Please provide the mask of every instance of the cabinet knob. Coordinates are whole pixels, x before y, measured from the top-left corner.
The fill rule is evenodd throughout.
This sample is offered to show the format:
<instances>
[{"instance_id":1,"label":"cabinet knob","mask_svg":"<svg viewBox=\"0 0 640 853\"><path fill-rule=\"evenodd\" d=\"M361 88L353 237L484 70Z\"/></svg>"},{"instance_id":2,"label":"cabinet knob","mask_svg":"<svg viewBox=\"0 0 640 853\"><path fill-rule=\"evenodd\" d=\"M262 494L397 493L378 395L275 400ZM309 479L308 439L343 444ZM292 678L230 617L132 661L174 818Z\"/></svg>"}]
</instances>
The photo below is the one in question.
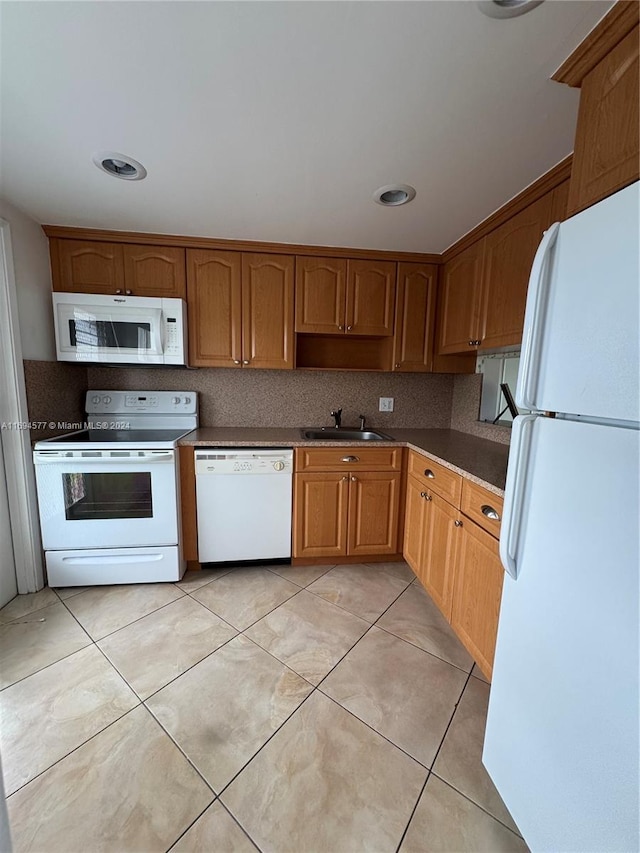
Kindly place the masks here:
<instances>
[{"instance_id":1,"label":"cabinet knob","mask_svg":"<svg viewBox=\"0 0 640 853\"><path fill-rule=\"evenodd\" d=\"M481 510L483 514L488 518L494 520L500 521L500 516L498 512L492 507L488 505L482 505Z\"/></svg>"},{"instance_id":2,"label":"cabinet knob","mask_svg":"<svg viewBox=\"0 0 640 853\"><path fill-rule=\"evenodd\" d=\"M353 455L350 455L343 457L341 461L347 463L356 462L360 461L358 457Z\"/></svg>"},{"instance_id":3,"label":"cabinet knob","mask_svg":"<svg viewBox=\"0 0 640 853\"><path fill-rule=\"evenodd\" d=\"M131 295L132 293L132 291L131 290L127 290L124 292L128 295Z\"/></svg>"},{"instance_id":4,"label":"cabinet knob","mask_svg":"<svg viewBox=\"0 0 640 853\"><path fill-rule=\"evenodd\" d=\"M117 294L121 294L122 292L122 290L120 289L116 289L115 293Z\"/></svg>"},{"instance_id":5,"label":"cabinet knob","mask_svg":"<svg viewBox=\"0 0 640 853\"><path fill-rule=\"evenodd\" d=\"M427 493L423 491L423 492L420 493L420 497L423 498L425 498Z\"/></svg>"},{"instance_id":6,"label":"cabinet knob","mask_svg":"<svg viewBox=\"0 0 640 853\"><path fill-rule=\"evenodd\" d=\"M357 482L357 477L353 476L351 476L351 482Z\"/></svg>"},{"instance_id":7,"label":"cabinet knob","mask_svg":"<svg viewBox=\"0 0 640 853\"><path fill-rule=\"evenodd\" d=\"M342 331L343 329L344 331L344 326L342 325L338 325L338 329Z\"/></svg>"},{"instance_id":8,"label":"cabinet knob","mask_svg":"<svg viewBox=\"0 0 640 853\"><path fill-rule=\"evenodd\" d=\"M343 482L344 481L348 481L350 479L348 475L346 475L341 478Z\"/></svg>"},{"instance_id":9,"label":"cabinet knob","mask_svg":"<svg viewBox=\"0 0 640 853\"><path fill-rule=\"evenodd\" d=\"M395 368L400 368L401 364L400 366L400 363L396 363L395 366Z\"/></svg>"},{"instance_id":10,"label":"cabinet knob","mask_svg":"<svg viewBox=\"0 0 640 853\"><path fill-rule=\"evenodd\" d=\"M352 325L348 325L347 327L347 331L349 331L353 329Z\"/></svg>"},{"instance_id":11,"label":"cabinet knob","mask_svg":"<svg viewBox=\"0 0 640 853\"><path fill-rule=\"evenodd\" d=\"M432 501L432 496L427 493L425 493L425 500L429 502Z\"/></svg>"},{"instance_id":12,"label":"cabinet knob","mask_svg":"<svg viewBox=\"0 0 640 853\"><path fill-rule=\"evenodd\" d=\"M463 522L460 520L455 520L453 524L457 527L463 527Z\"/></svg>"},{"instance_id":13,"label":"cabinet knob","mask_svg":"<svg viewBox=\"0 0 640 853\"><path fill-rule=\"evenodd\" d=\"M251 362L248 360L243 360L242 364L247 365Z\"/></svg>"},{"instance_id":14,"label":"cabinet knob","mask_svg":"<svg viewBox=\"0 0 640 853\"><path fill-rule=\"evenodd\" d=\"M237 365L241 364L241 361L236 359L235 360L234 358L233 363Z\"/></svg>"},{"instance_id":15,"label":"cabinet knob","mask_svg":"<svg viewBox=\"0 0 640 853\"><path fill-rule=\"evenodd\" d=\"M424 474L424 476L430 479L435 479L435 475L433 471L430 469L425 469Z\"/></svg>"}]
</instances>

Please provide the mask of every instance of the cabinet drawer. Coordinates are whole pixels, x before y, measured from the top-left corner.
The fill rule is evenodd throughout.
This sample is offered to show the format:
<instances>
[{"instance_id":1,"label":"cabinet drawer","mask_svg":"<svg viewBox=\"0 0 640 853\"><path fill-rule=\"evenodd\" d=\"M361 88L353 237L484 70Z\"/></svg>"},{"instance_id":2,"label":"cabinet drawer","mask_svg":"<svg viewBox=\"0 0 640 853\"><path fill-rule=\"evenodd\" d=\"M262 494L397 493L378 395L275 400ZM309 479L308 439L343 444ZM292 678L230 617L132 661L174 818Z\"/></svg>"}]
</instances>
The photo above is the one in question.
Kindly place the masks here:
<instances>
[{"instance_id":1,"label":"cabinet drawer","mask_svg":"<svg viewBox=\"0 0 640 853\"><path fill-rule=\"evenodd\" d=\"M318 447L306 448L297 448L295 454L295 471L300 472L351 471L400 471L402 464L402 448L392 447L363 448L359 446L349 447L343 447L334 448Z\"/></svg>"},{"instance_id":2,"label":"cabinet drawer","mask_svg":"<svg viewBox=\"0 0 640 853\"><path fill-rule=\"evenodd\" d=\"M461 506L462 512L496 538L499 538L501 521L503 512L503 499L471 481L464 479L462 489L462 501Z\"/></svg>"},{"instance_id":3,"label":"cabinet drawer","mask_svg":"<svg viewBox=\"0 0 640 853\"><path fill-rule=\"evenodd\" d=\"M462 487L462 476L430 459L412 451L409 457L408 473L417 478L421 484L433 491L451 503L458 509L460 502Z\"/></svg>"}]
</instances>

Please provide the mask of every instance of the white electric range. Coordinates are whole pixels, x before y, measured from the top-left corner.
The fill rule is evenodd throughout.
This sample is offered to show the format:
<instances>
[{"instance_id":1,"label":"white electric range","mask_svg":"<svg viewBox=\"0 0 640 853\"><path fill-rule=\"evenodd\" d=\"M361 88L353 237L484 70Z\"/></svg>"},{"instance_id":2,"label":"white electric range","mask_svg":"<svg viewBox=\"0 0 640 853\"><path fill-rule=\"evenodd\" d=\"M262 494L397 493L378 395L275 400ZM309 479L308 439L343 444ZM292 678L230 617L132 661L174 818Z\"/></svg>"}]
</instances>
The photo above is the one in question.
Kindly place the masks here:
<instances>
[{"instance_id":1,"label":"white electric range","mask_svg":"<svg viewBox=\"0 0 640 853\"><path fill-rule=\"evenodd\" d=\"M109 391L91 390L86 395L87 429L36 442L34 453L40 519L49 585L54 587L153 582L180 580L186 566L181 553L180 492L176 447L178 440L198 426L197 393L168 391Z\"/></svg>"}]
</instances>

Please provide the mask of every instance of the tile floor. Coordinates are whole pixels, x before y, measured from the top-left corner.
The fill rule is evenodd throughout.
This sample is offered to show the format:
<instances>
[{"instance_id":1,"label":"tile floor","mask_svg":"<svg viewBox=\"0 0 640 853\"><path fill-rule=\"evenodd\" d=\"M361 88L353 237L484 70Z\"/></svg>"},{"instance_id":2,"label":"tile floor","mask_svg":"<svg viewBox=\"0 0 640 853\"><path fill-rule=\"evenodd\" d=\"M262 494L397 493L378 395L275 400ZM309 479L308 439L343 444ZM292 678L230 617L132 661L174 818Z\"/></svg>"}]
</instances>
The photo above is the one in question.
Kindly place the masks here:
<instances>
[{"instance_id":1,"label":"tile floor","mask_svg":"<svg viewBox=\"0 0 640 853\"><path fill-rule=\"evenodd\" d=\"M47 853L168 851L296 853L392 853L528 851L508 812L482 766L481 753L489 687L405 563L380 563L354 566L240 568L192 573L180 583L50 590L16 598L0 611L0 748L15 852Z\"/></svg>"}]
</instances>

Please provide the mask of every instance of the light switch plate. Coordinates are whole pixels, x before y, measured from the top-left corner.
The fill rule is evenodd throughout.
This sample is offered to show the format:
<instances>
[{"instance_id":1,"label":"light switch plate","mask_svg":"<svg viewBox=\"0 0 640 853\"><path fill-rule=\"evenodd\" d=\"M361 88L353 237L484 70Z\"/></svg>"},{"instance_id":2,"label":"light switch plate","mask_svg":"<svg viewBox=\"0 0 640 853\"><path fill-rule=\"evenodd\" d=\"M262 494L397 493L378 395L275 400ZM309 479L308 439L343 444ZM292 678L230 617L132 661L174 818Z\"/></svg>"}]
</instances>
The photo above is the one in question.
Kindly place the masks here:
<instances>
[{"instance_id":1,"label":"light switch plate","mask_svg":"<svg viewBox=\"0 0 640 853\"><path fill-rule=\"evenodd\" d=\"M388 397L379 397L379 412L393 412L394 408L394 398Z\"/></svg>"}]
</instances>

